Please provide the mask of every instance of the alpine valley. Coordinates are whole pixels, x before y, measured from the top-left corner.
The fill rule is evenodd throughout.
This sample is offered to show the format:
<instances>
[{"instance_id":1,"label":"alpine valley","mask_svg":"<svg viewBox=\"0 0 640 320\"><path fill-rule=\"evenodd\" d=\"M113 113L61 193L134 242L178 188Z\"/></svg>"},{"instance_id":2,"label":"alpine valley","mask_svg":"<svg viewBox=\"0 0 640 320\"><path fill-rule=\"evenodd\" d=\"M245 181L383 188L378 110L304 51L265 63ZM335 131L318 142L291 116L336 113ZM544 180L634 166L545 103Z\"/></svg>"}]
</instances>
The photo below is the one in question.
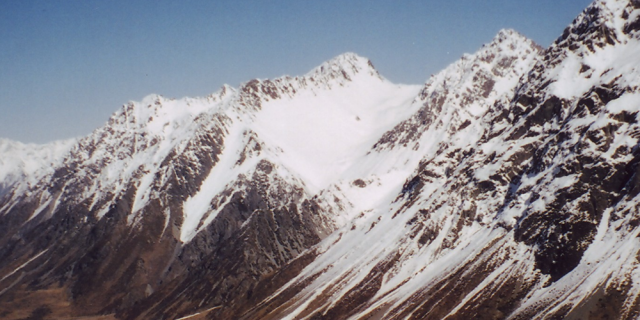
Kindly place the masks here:
<instances>
[{"instance_id":1,"label":"alpine valley","mask_svg":"<svg viewBox=\"0 0 640 320\"><path fill-rule=\"evenodd\" d=\"M512 30L504 30L475 53L464 56L420 86L393 84L381 76L367 59L349 52L326 62L303 76L249 81L236 89L226 85L211 96L175 100L155 95L124 105L102 126L86 137L39 146L0 139L0 319L609 319L640 319L640 0L597 0L582 12L547 50Z\"/></svg>"}]
</instances>

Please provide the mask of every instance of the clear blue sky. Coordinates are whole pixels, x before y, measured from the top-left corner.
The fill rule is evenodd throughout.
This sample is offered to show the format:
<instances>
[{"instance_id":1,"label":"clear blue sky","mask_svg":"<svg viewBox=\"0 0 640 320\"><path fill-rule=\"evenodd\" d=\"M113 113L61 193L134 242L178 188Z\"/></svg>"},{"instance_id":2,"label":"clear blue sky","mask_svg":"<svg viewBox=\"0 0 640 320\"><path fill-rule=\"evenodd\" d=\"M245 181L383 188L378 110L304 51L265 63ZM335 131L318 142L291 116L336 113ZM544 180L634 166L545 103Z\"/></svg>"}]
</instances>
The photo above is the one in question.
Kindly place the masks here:
<instances>
[{"instance_id":1,"label":"clear blue sky","mask_svg":"<svg viewBox=\"0 0 640 320\"><path fill-rule=\"evenodd\" d=\"M512 28L546 47L561 34L563 30L591 1L587 0L532 0L378 1L318 0L314 1L172 0L135 1L59 0L0 0L0 137L39 143L89 134L94 129L104 124L110 115L129 100L138 100L153 92L169 97L202 96L214 92L225 83L235 86L254 78L272 78L284 75L300 75L340 53L351 51L370 58L382 75L397 83L420 83L467 52L473 52L491 39L501 28Z\"/></svg>"}]
</instances>

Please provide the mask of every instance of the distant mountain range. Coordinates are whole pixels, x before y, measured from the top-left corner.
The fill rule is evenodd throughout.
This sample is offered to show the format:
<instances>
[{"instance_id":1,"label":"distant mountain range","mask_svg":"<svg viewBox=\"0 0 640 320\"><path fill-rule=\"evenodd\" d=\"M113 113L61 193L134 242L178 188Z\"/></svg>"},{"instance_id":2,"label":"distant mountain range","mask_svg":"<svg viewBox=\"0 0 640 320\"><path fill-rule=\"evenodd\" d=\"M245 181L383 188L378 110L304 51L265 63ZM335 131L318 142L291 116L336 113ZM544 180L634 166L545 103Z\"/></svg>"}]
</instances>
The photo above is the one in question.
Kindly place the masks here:
<instances>
[{"instance_id":1,"label":"distant mountain range","mask_svg":"<svg viewBox=\"0 0 640 320\"><path fill-rule=\"evenodd\" d=\"M419 86L393 84L380 75L369 60L349 52L326 62L303 76L249 81L236 89L226 86L210 96L177 100L155 95L125 105L91 135L75 140L33 146L0 139L0 319L591 319L638 319L640 310L640 0L597 0L582 12L547 50L512 30L504 30L474 54L466 55Z\"/></svg>"}]
</instances>

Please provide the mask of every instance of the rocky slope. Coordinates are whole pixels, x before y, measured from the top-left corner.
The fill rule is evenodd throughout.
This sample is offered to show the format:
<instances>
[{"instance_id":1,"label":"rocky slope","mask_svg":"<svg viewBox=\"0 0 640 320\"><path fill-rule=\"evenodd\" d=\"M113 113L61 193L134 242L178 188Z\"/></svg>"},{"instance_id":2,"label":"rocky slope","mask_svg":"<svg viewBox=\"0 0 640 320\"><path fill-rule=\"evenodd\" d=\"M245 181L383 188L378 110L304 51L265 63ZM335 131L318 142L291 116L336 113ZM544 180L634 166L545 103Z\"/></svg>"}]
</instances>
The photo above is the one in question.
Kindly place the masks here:
<instances>
[{"instance_id":1,"label":"rocky slope","mask_svg":"<svg viewBox=\"0 0 640 320\"><path fill-rule=\"evenodd\" d=\"M514 31L504 30L474 54L465 56L420 86L394 85L380 76L367 59L348 53L326 62L304 76L251 81L236 89L225 87L208 97L174 100L155 95L125 105L100 129L40 162L32 172L2 163L4 190L0 195L0 317L10 319L99 317L125 319L454 319L473 317L483 319L636 319L640 314L640 236L638 158L640 92L640 4L637 0L596 0L545 50Z\"/></svg>"}]
</instances>

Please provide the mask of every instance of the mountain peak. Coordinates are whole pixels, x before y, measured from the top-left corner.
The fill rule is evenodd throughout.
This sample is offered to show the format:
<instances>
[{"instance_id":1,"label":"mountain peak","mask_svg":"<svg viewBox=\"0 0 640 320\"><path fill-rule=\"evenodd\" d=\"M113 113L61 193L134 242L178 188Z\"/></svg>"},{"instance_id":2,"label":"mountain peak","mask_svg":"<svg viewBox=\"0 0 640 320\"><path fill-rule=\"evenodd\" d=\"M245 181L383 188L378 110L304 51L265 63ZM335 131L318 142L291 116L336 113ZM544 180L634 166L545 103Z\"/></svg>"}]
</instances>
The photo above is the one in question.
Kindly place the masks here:
<instances>
[{"instance_id":1,"label":"mountain peak","mask_svg":"<svg viewBox=\"0 0 640 320\"><path fill-rule=\"evenodd\" d=\"M331 65L354 66L363 66L368 65L366 66L373 69L373 66L368 58L359 55L353 52L345 52L327 61L327 63Z\"/></svg>"},{"instance_id":2,"label":"mountain peak","mask_svg":"<svg viewBox=\"0 0 640 320\"><path fill-rule=\"evenodd\" d=\"M499 42L507 40L511 40L518 41L528 40L529 39L515 30L511 29L501 29L494 38L492 42Z\"/></svg>"},{"instance_id":3,"label":"mountain peak","mask_svg":"<svg viewBox=\"0 0 640 320\"><path fill-rule=\"evenodd\" d=\"M382 78L377 71L369 59L358 55L352 52L346 52L335 57L323 63L309 72L306 76L307 77L315 79L344 79L350 81L357 75L368 75L382 79Z\"/></svg>"},{"instance_id":4,"label":"mountain peak","mask_svg":"<svg viewBox=\"0 0 640 320\"><path fill-rule=\"evenodd\" d=\"M594 2L583 11L564 31L562 35L556 40L552 46L553 50L563 50L568 47L573 51L582 47L591 52L595 52L598 48L602 48L620 43L624 43L628 37L637 37L640 30L640 1L636 0L599 0Z\"/></svg>"},{"instance_id":5,"label":"mountain peak","mask_svg":"<svg viewBox=\"0 0 640 320\"><path fill-rule=\"evenodd\" d=\"M483 45L483 48L489 47L508 48L514 48L523 45L534 48L538 50L543 48L530 39L518 32L512 29L501 29L492 40L487 44Z\"/></svg>"}]
</instances>

